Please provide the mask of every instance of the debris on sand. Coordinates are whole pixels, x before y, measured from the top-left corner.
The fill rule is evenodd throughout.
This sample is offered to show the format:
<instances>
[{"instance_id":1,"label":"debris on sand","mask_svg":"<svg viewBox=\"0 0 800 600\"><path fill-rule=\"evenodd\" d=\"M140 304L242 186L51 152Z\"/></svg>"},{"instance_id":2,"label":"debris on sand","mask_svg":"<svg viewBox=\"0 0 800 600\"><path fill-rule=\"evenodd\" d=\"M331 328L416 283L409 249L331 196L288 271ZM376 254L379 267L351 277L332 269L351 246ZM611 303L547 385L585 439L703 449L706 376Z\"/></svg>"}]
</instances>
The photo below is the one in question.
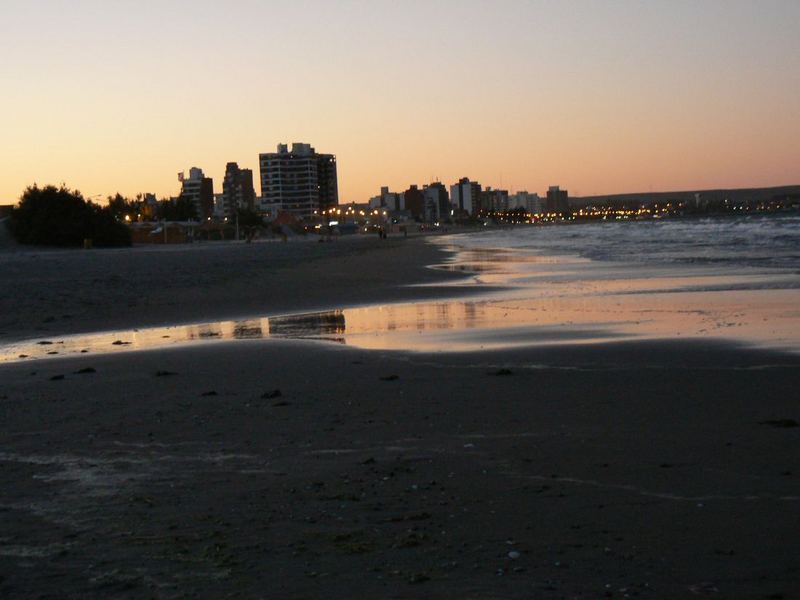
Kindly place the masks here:
<instances>
[{"instance_id":1,"label":"debris on sand","mask_svg":"<svg viewBox=\"0 0 800 600\"><path fill-rule=\"evenodd\" d=\"M760 421L759 424L764 425L780 428L790 428L799 427L800 423L793 419L777 419L771 420Z\"/></svg>"},{"instance_id":2,"label":"debris on sand","mask_svg":"<svg viewBox=\"0 0 800 600\"><path fill-rule=\"evenodd\" d=\"M513 375L513 371L507 368L502 368L492 373L490 373L490 375L499 376L504 376Z\"/></svg>"}]
</instances>

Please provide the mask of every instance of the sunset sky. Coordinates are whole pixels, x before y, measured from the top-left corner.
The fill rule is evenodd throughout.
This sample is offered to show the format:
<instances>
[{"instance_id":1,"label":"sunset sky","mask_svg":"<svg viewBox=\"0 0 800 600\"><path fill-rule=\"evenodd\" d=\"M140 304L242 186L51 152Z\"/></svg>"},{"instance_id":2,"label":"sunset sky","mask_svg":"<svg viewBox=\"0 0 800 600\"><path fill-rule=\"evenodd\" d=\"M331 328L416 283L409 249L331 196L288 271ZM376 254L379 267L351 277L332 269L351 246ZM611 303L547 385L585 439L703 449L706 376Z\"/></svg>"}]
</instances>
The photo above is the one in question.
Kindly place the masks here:
<instances>
[{"instance_id":1,"label":"sunset sky","mask_svg":"<svg viewBox=\"0 0 800 600\"><path fill-rule=\"evenodd\" d=\"M235 161L258 174L257 153L273 151L279 142L303 141L338 157L341 202L364 202L384 184L396 190L438 179L449 185L464 175L491 186L540 192L557 183L575 195L636 191L800 184L800 4L797 0L531 1L255 1L1 0L0 5L0 204L15 201L28 184L65 183L89 197L146 192L167 196L179 193L177 173L198 165L212 178L219 193L226 161Z\"/></svg>"}]
</instances>

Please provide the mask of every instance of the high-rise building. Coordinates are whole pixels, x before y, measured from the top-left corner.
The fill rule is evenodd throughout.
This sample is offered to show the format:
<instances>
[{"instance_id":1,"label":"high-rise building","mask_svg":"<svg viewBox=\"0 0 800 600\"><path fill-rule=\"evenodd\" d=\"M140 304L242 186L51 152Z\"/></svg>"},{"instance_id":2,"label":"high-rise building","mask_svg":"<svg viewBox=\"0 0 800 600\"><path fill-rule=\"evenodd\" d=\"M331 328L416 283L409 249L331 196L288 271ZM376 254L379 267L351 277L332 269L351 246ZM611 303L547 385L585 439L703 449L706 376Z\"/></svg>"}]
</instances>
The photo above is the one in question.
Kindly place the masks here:
<instances>
[{"instance_id":1,"label":"high-rise building","mask_svg":"<svg viewBox=\"0 0 800 600\"><path fill-rule=\"evenodd\" d=\"M435 182L425 186L423 190L424 202L424 219L428 222L436 222L445 220L450 218L450 205L449 196L447 190L443 184L439 182Z\"/></svg>"},{"instance_id":2,"label":"high-rise building","mask_svg":"<svg viewBox=\"0 0 800 600\"><path fill-rule=\"evenodd\" d=\"M190 200L194 205L196 217L201 220L205 220L212 216L214 208L213 180L204 176L202 169L196 167L192 167L189 172L189 177L185 178L182 172L179 177L182 183L181 197Z\"/></svg>"},{"instance_id":3,"label":"high-rise building","mask_svg":"<svg viewBox=\"0 0 800 600\"><path fill-rule=\"evenodd\" d=\"M338 189L336 159L332 154L318 154L310 144L300 143L293 143L290 152L286 144L279 144L276 153L263 153L259 155L261 186L261 208L276 205L300 218L312 218L317 212L335 207L338 203Z\"/></svg>"},{"instance_id":4,"label":"high-rise building","mask_svg":"<svg viewBox=\"0 0 800 600\"><path fill-rule=\"evenodd\" d=\"M480 210L484 212L503 212L508 210L508 191L487 187L481 194Z\"/></svg>"},{"instance_id":5,"label":"high-rise building","mask_svg":"<svg viewBox=\"0 0 800 600\"><path fill-rule=\"evenodd\" d=\"M417 185L411 185L403 194L405 210L409 211L414 219L419 220L423 220L424 214L425 199L423 193L419 190Z\"/></svg>"},{"instance_id":6,"label":"high-rise building","mask_svg":"<svg viewBox=\"0 0 800 600\"><path fill-rule=\"evenodd\" d=\"M225 217L233 217L238 209L255 210L255 192L253 184L253 174L251 169L240 169L236 162L229 162L226 166L226 171L223 183L223 212Z\"/></svg>"},{"instance_id":7,"label":"high-rise building","mask_svg":"<svg viewBox=\"0 0 800 600\"><path fill-rule=\"evenodd\" d=\"M557 186L550 186L547 193L546 202L546 209L547 213L551 213L570 214L570 209L568 199L568 194L567 190L562 190Z\"/></svg>"},{"instance_id":8,"label":"high-rise building","mask_svg":"<svg viewBox=\"0 0 800 600\"><path fill-rule=\"evenodd\" d=\"M480 203L481 185L477 182L472 182L466 177L460 179L457 184L451 186L450 199L456 211L470 215L476 214Z\"/></svg>"}]
</instances>

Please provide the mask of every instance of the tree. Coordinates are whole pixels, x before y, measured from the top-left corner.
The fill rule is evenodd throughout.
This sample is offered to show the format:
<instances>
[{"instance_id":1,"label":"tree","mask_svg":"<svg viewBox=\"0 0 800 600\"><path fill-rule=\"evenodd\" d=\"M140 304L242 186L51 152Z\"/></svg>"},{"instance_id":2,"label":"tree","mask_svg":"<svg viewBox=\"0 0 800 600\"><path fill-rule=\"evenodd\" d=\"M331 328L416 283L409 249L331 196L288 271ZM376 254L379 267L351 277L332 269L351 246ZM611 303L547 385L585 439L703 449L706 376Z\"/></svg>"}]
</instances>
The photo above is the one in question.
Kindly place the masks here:
<instances>
[{"instance_id":1,"label":"tree","mask_svg":"<svg viewBox=\"0 0 800 600\"><path fill-rule=\"evenodd\" d=\"M12 210L10 221L10 227L12 234L19 242L25 244L59 246L80 246L84 239L92 239L94 244L101 246L118 246L131 244L131 234L126 226L116 221L110 210L86 201L78 190L69 190L64 184L60 188L50 185L40 188L36 184L26 189L20 199L19 205Z\"/></svg>"},{"instance_id":2,"label":"tree","mask_svg":"<svg viewBox=\"0 0 800 600\"><path fill-rule=\"evenodd\" d=\"M133 200L124 197L118 193L114 196L107 196L108 208L112 215L119 221L131 220L138 220L138 216L141 212L143 202L140 196Z\"/></svg>"},{"instance_id":3,"label":"tree","mask_svg":"<svg viewBox=\"0 0 800 600\"><path fill-rule=\"evenodd\" d=\"M251 241L255 236L258 231L263 225L263 220L260 214L253 210L241 207L237 209L236 217L238 220L238 224L240 229L243 233L247 241Z\"/></svg>"},{"instance_id":4,"label":"tree","mask_svg":"<svg viewBox=\"0 0 800 600\"><path fill-rule=\"evenodd\" d=\"M180 196L175 199L165 200L159 201L158 218L170 221L178 221L197 220L198 218L194 204L190 199L184 196Z\"/></svg>"}]
</instances>

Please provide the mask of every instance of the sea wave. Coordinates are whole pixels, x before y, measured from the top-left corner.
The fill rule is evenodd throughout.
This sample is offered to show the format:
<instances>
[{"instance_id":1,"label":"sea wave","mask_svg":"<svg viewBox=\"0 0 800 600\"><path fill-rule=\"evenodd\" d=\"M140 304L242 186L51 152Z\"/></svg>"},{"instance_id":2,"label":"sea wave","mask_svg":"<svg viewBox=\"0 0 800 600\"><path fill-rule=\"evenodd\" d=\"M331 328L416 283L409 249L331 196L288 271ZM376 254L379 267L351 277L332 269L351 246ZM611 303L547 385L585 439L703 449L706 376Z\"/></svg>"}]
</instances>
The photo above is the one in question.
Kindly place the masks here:
<instances>
[{"instance_id":1,"label":"sea wave","mask_svg":"<svg viewBox=\"0 0 800 600\"><path fill-rule=\"evenodd\" d=\"M743 266L763 269L800 270L800 217L795 215L771 215L767 216L730 218L670 219L641 222L611 222L507 228L450 236L451 242L465 249L502 248L526 254L576 255L595 261L657 264L712 265Z\"/></svg>"}]
</instances>

